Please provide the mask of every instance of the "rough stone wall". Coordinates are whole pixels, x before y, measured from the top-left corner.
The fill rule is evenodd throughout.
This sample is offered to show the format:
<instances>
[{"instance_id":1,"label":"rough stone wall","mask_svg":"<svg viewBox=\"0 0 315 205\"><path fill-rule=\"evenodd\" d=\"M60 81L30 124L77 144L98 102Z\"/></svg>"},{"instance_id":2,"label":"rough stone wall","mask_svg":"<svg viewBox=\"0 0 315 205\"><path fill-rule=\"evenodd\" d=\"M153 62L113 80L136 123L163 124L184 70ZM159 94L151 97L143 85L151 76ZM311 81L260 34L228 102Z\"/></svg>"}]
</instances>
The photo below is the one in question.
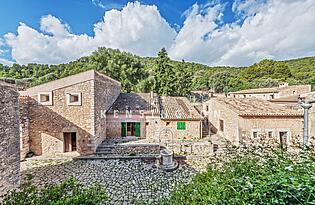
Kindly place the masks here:
<instances>
[{"instance_id":1,"label":"rough stone wall","mask_svg":"<svg viewBox=\"0 0 315 205\"><path fill-rule=\"evenodd\" d=\"M20 147L21 149L20 150L21 160L24 160L26 156L26 155L30 150L30 144L29 131L30 119L29 117L30 101L29 97L25 96L21 96L19 99L20 113Z\"/></svg>"},{"instance_id":2,"label":"rough stone wall","mask_svg":"<svg viewBox=\"0 0 315 205\"><path fill-rule=\"evenodd\" d=\"M281 97L282 96L286 96L296 94L303 94L311 92L311 85L298 85L294 86L289 86L283 89L279 92L279 96Z\"/></svg>"},{"instance_id":3,"label":"rough stone wall","mask_svg":"<svg viewBox=\"0 0 315 205\"><path fill-rule=\"evenodd\" d=\"M226 139L236 144L238 143L239 139L239 118L238 114L229 109L223 105L222 105L216 101L212 100L211 100L207 102L209 106L209 110L208 119L209 121L217 132L217 134L219 134L225 138ZM220 130L220 120L223 120L223 131Z\"/></svg>"},{"instance_id":4,"label":"rough stone wall","mask_svg":"<svg viewBox=\"0 0 315 205\"><path fill-rule=\"evenodd\" d=\"M93 90L94 98L94 105L92 106L93 112L92 117L94 120L94 137L95 135L93 142L95 146L94 149L96 150L97 146L103 142L106 138L107 134L106 133L106 126L107 128L106 121L106 112L112 105L115 102L119 95L121 91L121 86L118 82L101 75L95 73L95 78Z\"/></svg>"},{"instance_id":5,"label":"rough stone wall","mask_svg":"<svg viewBox=\"0 0 315 205\"><path fill-rule=\"evenodd\" d=\"M280 139L279 132L286 131L288 132L289 137L288 141L289 145L296 146L303 141L303 117L247 117L240 120L240 129L241 139L245 142L254 141L252 132L255 131L258 133L259 139L260 142L264 142L264 137L267 139L265 142L272 140L267 138L269 131L273 133L273 143L280 143Z\"/></svg>"},{"instance_id":6,"label":"rough stone wall","mask_svg":"<svg viewBox=\"0 0 315 205\"><path fill-rule=\"evenodd\" d=\"M315 137L315 104L312 105L314 106L310 109L309 114L309 126L310 132L309 130L310 137L314 139Z\"/></svg>"},{"instance_id":7,"label":"rough stone wall","mask_svg":"<svg viewBox=\"0 0 315 205\"><path fill-rule=\"evenodd\" d=\"M139 155L144 154L159 154L160 152L160 146L157 144L122 144L118 145L113 145L109 146L111 149L111 154L120 155L131 155L135 154Z\"/></svg>"},{"instance_id":8,"label":"rough stone wall","mask_svg":"<svg viewBox=\"0 0 315 205\"><path fill-rule=\"evenodd\" d=\"M159 115L147 115L146 118L146 139L153 142L158 142L158 135L160 131L162 122Z\"/></svg>"},{"instance_id":9,"label":"rough stone wall","mask_svg":"<svg viewBox=\"0 0 315 205\"><path fill-rule=\"evenodd\" d=\"M20 149L19 126L19 111L18 98L19 94L14 88L4 83L0 83L0 97L1 95L0 104L0 167L0 196L4 194L8 191L18 186L20 178L19 179L20 163Z\"/></svg>"},{"instance_id":10,"label":"rough stone wall","mask_svg":"<svg viewBox=\"0 0 315 205\"><path fill-rule=\"evenodd\" d=\"M138 114L133 114L131 118L127 117L126 118L126 114L119 114L117 119L114 115L115 114L107 114L106 131L107 132L106 135L108 139L117 138L117 137L121 137L121 122L140 122L140 126L141 130L140 137L141 139L146 138L146 118Z\"/></svg>"},{"instance_id":11,"label":"rough stone wall","mask_svg":"<svg viewBox=\"0 0 315 205\"><path fill-rule=\"evenodd\" d=\"M170 129L173 134L173 139L179 140L182 139L200 139L201 137L201 121L189 121L185 120L173 121L161 120L161 126L160 124L161 130L165 129ZM186 124L186 129L184 130L177 130L177 122L185 122ZM161 137L161 139L162 141L169 140L170 137L169 136L165 136L169 139L165 139L165 138L162 132ZM167 122L169 122L169 125L167 125Z\"/></svg>"},{"instance_id":12,"label":"rough stone wall","mask_svg":"<svg viewBox=\"0 0 315 205\"><path fill-rule=\"evenodd\" d=\"M93 99L92 92L93 80L88 81L84 82L67 87L55 90L53 90L53 106L48 106L40 105L37 101L37 94L31 96L30 109L30 127L29 131L30 141L30 150L34 152L37 155L52 155L64 152L64 143L63 132L77 132L77 151L81 154L93 153L94 145L92 141L93 132L92 125L93 127L92 117L92 109ZM71 92L82 92L82 105L78 106L69 106L67 103L66 93Z\"/></svg>"}]
</instances>

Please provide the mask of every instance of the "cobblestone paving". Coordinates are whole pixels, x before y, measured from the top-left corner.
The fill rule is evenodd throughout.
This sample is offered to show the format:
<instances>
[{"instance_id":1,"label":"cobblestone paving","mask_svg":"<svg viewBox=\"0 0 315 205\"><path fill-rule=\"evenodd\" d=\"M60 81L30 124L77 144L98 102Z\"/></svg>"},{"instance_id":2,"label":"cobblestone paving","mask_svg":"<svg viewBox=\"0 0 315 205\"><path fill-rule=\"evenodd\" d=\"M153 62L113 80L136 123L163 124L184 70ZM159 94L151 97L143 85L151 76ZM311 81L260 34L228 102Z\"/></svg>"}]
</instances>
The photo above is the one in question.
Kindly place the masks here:
<instances>
[{"instance_id":1,"label":"cobblestone paving","mask_svg":"<svg viewBox=\"0 0 315 205\"><path fill-rule=\"evenodd\" d=\"M64 180L70 177L74 177L80 182L88 186L96 182L106 187L111 201L105 204L138 204L144 202L144 204L158 204L160 198L168 197L175 185L182 182L185 183L189 182L194 175L198 172L193 166L187 165L180 165L176 171L172 172L165 172L161 170L152 168L152 165L139 160L122 161L118 160L112 160L104 161L100 160L82 161L69 161L65 160L57 161L52 160L48 161L36 161L24 163L24 170L22 173L22 180L25 180L27 175L30 174L34 177L31 181L36 185L42 187L49 184L59 183Z\"/></svg>"}]
</instances>

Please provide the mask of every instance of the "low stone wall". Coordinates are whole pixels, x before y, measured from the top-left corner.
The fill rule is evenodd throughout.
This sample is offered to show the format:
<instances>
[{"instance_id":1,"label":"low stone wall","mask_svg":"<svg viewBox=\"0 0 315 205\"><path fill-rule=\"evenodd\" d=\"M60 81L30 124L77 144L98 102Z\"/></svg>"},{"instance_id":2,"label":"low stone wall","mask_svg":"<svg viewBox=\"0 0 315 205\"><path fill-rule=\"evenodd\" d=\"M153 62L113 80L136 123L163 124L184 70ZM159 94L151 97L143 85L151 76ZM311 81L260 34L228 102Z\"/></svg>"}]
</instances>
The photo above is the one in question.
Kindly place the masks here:
<instances>
[{"instance_id":1,"label":"low stone wall","mask_svg":"<svg viewBox=\"0 0 315 205\"><path fill-rule=\"evenodd\" d=\"M165 147L172 151L176 154L185 155L192 155L207 156L214 155L213 144L209 142L177 142L173 144L165 144Z\"/></svg>"},{"instance_id":2,"label":"low stone wall","mask_svg":"<svg viewBox=\"0 0 315 205\"><path fill-rule=\"evenodd\" d=\"M102 145L98 148L98 152L102 154L102 150L106 149L110 149L111 154L116 155L137 155L155 154L159 154L160 152L160 146L157 144L122 144L118 145L108 145L106 146Z\"/></svg>"},{"instance_id":3,"label":"low stone wall","mask_svg":"<svg viewBox=\"0 0 315 205\"><path fill-rule=\"evenodd\" d=\"M16 89L4 83L0 82L0 120L0 196L6 193L10 190L17 187L19 184L20 179L19 175L20 167L20 149L19 126L19 109L18 98L19 94L17 93Z\"/></svg>"}]
</instances>

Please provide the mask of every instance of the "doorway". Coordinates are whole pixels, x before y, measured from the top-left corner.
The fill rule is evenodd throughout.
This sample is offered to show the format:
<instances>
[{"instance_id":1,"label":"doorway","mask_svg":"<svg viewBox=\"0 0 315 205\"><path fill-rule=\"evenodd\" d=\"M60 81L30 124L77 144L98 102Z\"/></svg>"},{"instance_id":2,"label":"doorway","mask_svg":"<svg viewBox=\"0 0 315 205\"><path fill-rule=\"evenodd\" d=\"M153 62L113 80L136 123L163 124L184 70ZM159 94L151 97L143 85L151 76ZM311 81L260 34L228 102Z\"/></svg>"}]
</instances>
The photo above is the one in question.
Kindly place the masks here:
<instances>
[{"instance_id":1,"label":"doorway","mask_svg":"<svg viewBox=\"0 0 315 205\"><path fill-rule=\"evenodd\" d=\"M279 132L280 139L280 143L281 149L286 149L287 148L288 132L284 131L285 132Z\"/></svg>"},{"instance_id":2,"label":"doorway","mask_svg":"<svg viewBox=\"0 0 315 205\"><path fill-rule=\"evenodd\" d=\"M121 125L121 133L122 137L131 136L141 137L140 136L141 131L140 126L141 128L140 122L122 122Z\"/></svg>"},{"instance_id":3,"label":"doorway","mask_svg":"<svg viewBox=\"0 0 315 205\"><path fill-rule=\"evenodd\" d=\"M64 135L64 152L70 152L77 151L76 134L76 132L65 132Z\"/></svg>"}]
</instances>

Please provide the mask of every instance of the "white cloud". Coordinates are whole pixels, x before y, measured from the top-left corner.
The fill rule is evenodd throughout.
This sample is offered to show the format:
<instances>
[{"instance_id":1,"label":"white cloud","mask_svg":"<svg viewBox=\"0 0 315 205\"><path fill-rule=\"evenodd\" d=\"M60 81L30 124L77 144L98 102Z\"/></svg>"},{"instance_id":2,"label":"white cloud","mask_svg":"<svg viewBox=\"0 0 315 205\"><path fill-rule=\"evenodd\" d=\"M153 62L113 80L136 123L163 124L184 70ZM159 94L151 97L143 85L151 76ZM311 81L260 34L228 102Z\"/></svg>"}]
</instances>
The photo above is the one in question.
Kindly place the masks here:
<instances>
[{"instance_id":1,"label":"white cloud","mask_svg":"<svg viewBox=\"0 0 315 205\"><path fill-rule=\"evenodd\" d=\"M281 1L275 0L263 1L259 4L251 0L239 1L233 6L234 11L243 15L244 21L243 25L233 24L229 24L222 27L217 27L216 20L222 15L219 8L209 9L205 15L201 15L200 12L191 12L185 21L184 25L170 51L172 57L178 59L184 59L206 63L210 65L231 65L242 66L249 65L264 58L281 59L292 58L311 55L315 55L315 17L314 13L315 7L315 0L285 0ZM203 39L206 34L207 38Z\"/></svg>"},{"instance_id":2,"label":"white cloud","mask_svg":"<svg viewBox=\"0 0 315 205\"><path fill-rule=\"evenodd\" d=\"M120 49L144 56L151 56L156 55L159 50L163 47L168 47L172 42L176 34L175 30L170 27L166 20L162 18L156 6L142 5L138 2L133 3L128 3L121 11L113 10L106 12L104 16L103 21L99 22L94 25L94 36L88 36L87 34L77 35L71 33L69 26L54 16L49 15L42 18L40 22L41 33L21 22L17 30L17 35L10 33L5 35L6 42L12 49L12 56L17 62L23 64L32 63L42 63L55 64L67 62L89 54L94 50L101 46Z\"/></svg>"},{"instance_id":3,"label":"white cloud","mask_svg":"<svg viewBox=\"0 0 315 205\"><path fill-rule=\"evenodd\" d=\"M138 2L128 4L120 10L115 9L105 12L103 20L94 25L94 36L84 34L78 35L71 33L69 26L56 17L49 15L42 18L40 22L40 32L22 23L17 30L17 34L10 33L5 35L6 44L12 49L12 58L19 63L24 64L33 62L53 64L64 63L89 54L100 46L116 48L144 56L153 56L163 47L167 48L172 58L180 60L182 59L214 65L230 65L243 66L251 64L264 58L281 59L315 55L315 17L314 13L315 7L315 0L236 0L232 8L239 20L234 23L221 25L225 6L217 2L206 5L193 5L185 14L186 19L182 28L178 29L178 33L172 28L160 14L156 6L143 5Z\"/></svg>"},{"instance_id":4,"label":"white cloud","mask_svg":"<svg viewBox=\"0 0 315 205\"><path fill-rule=\"evenodd\" d=\"M0 59L0 64L1 64L5 65L10 66L14 64L14 62L1 58Z\"/></svg>"}]
</instances>

